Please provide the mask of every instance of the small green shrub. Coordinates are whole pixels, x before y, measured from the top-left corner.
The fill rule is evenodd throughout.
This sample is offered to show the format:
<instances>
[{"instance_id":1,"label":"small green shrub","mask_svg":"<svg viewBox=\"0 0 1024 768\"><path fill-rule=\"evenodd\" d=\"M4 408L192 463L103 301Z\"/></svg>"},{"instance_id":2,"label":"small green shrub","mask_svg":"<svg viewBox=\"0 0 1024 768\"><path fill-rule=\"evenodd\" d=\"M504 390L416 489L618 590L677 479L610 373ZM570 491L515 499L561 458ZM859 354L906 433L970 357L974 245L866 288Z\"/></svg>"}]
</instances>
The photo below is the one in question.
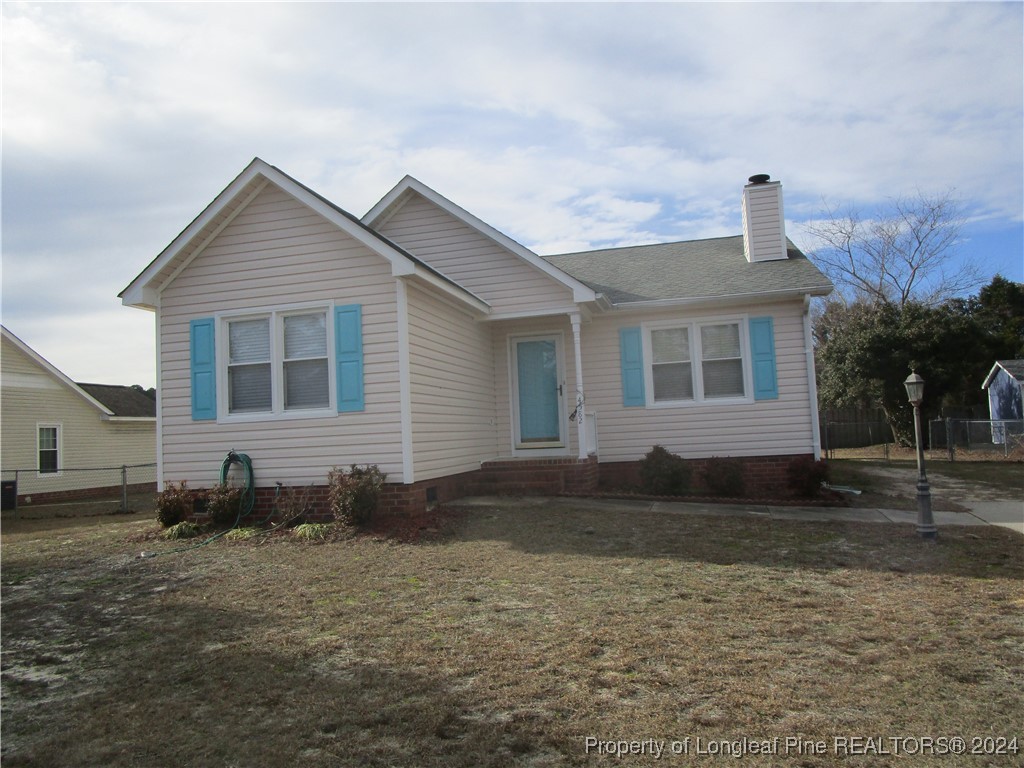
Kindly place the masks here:
<instances>
[{"instance_id":1,"label":"small green shrub","mask_svg":"<svg viewBox=\"0 0 1024 768\"><path fill-rule=\"evenodd\" d=\"M193 507L194 492L187 488L185 480L178 484L168 483L164 490L158 494L156 501L156 509L157 519L166 529L178 524L191 514Z\"/></svg>"},{"instance_id":2,"label":"small green shrub","mask_svg":"<svg viewBox=\"0 0 1024 768\"><path fill-rule=\"evenodd\" d=\"M675 496L683 494L689 489L691 477L691 469L687 462L679 456L670 452L660 445L656 445L645 456L640 463L641 484L644 492L655 495Z\"/></svg>"},{"instance_id":3,"label":"small green shrub","mask_svg":"<svg viewBox=\"0 0 1024 768\"><path fill-rule=\"evenodd\" d=\"M184 521L168 527L163 533L163 536L168 539L175 540L195 538L200 535L201 531L200 527L196 524L188 521Z\"/></svg>"},{"instance_id":4,"label":"small green shrub","mask_svg":"<svg viewBox=\"0 0 1024 768\"><path fill-rule=\"evenodd\" d=\"M292 529L292 534L303 540L311 542L321 542L346 539L352 536L352 528L344 523L336 522L334 523L303 523Z\"/></svg>"},{"instance_id":5,"label":"small green shrub","mask_svg":"<svg viewBox=\"0 0 1024 768\"><path fill-rule=\"evenodd\" d=\"M250 539L262 533L262 532L259 528L249 527L244 527L240 528L234 528L228 531L224 535L224 539L227 540L238 541Z\"/></svg>"},{"instance_id":6,"label":"small green shrub","mask_svg":"<svg viewBox=\"0 0 1024 768\"><path fill-rule=\"evenodd\" d=\"M795 496L810 498L818 496L822 488L822 484L828 481L830 474L830 467L824 460L815 461L812 456L800 456L793 459L787 466L787 473L788 487Z\"/></svg>"},{"instance_id":7,"label":"small green shrub","mask_svg":"<svg viewBox=\"0 0 1024 768\"><path fill-rule=\"evenodd\" d=\"M709 491L715 495L730 497L742 497L745 493L745 484L742 460L736 458L718 457L711 457L706 463L702 473L702 479Z\"/></svg>"},{"instance_id":8,"label":"small green shrub","mask_svg":"<svg viewBox=\"0 0 1024 768\"><path fill-rule=\"evenodd\" d=\"M375 464L362 467L353 464L348 471L335 467L328 474L328 499L331 511L336 520L357 526L365 525L370 519L377 508L380 496L386 477Z\"/></svg>"},{"instance_id":9,"label":"small green shrub","mask_svg":"<svg viewBox=\"0 0 1024 768\"><path fill-rule=\"evenodd\" d=\"M239 518L244 489L230 485L224 484L213 487L206 492L206 510L214 525L221 527L234 525Z\"/></svg>"}]
</instances>

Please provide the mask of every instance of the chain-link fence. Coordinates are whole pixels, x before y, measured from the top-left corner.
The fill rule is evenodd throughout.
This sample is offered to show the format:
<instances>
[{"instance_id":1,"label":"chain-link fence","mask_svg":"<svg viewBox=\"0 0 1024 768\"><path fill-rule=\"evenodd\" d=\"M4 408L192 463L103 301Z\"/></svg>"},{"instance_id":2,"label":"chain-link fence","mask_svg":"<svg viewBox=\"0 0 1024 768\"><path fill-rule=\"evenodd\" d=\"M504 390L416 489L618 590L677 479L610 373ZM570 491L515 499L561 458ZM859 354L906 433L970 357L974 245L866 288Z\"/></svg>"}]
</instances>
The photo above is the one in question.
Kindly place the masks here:
<instances>
[{"instance_id":1,"label":"chain-link fence","mask_svg":"<svg viewBox=\"0 0 1024 768\"><path fill-rule=\"evenodd\" d=\"M931 458L955 461L958 456L964 459L987 460L1024 459L1024 420L993 420L958 418L942 418L928 421L924 441ZM867 420L843 421L823 421L820 428L822 450L826 458L859 458L888 460L892 457L901 455L905 447L913 449L913 445L902 447L896 446L892 431L887 422Z\"/></svg>"},{"instance_id":2,"label":"chain-link fence","mask_svg":"<svg viewBox=\"0 0 1024 768\"><path fill-rule=\"evenodd\" d=\"M145 464L98 468L62 468L55 472L40 471L36 469L3 469L0 473L0 482L2 486L2 510L17 515L19 510L40 505L69 504L85 502L112 501L119 502L121 512L128 511L129 497L138 494L156 492L156 463Z\"/></svg>"},{"instance_id":3,"label":"chain-link fence","mask_svg":"<svg viewBox=\"0 0 1024 768\"><path fill-rule=\"evenodd\" d=\"M955 460L956 452L980 452L1000 454L1006 458L1024 453L1024 420L986 420L949 418L928 421L929 443L933 450L946 450L950 460Z\"/></svg>"}]
</instances>

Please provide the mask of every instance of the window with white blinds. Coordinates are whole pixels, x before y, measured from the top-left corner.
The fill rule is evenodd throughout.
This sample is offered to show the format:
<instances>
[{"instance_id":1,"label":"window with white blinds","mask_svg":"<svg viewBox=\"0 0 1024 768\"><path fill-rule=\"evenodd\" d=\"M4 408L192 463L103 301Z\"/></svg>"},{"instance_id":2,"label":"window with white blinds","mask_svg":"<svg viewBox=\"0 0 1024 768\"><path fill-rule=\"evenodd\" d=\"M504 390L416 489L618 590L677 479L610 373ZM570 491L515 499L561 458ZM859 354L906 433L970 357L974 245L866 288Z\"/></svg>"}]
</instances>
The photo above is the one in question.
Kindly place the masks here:
<instances>
[{"instance_id":1,"label":"window with white blinds","mask_svg":"<svg viewBox=\"0 0 1024 768\"><path fill-rule=\"evenodd\" d=\"M272 410L272 378L270 317L265 318L230 321L228 337L229 347L228 361L229 413L265 412Z\"/></svg>"},{"instance_id":2,"label":"window with white blinds","mask_svg":"<svg viewBox=\"0 0 1024 768\"><path fill-rule=\"evenodd\" d=\"M227 319L227 382L229 415L326 409L330 408L330 368L327 313L325 309L312 311L272 312L262 316Z\"/></svg>"},{"instance_id":3,"label":"window with white blinds","mask_svg":"<svg viewBox=\"0 0 1024 768\"><path fill-rule=\"evenodd\" d=\"M722 324L701 326L702 371L703 377L703 392L705 398L744 397L744 380L739 325L735 323Z\"/></svg>"},{"instance_id":4,"label":"window with white blinds","mask_svg":"<svg viewBox=\"0 0 1024 768\"><path fill-rule=\"evenodd\" d=\"M284 355L284 410L308 408L325 408L329 406L329 379L326 313L318 313L287 316L283 317Z\"/></svg>"},{"instance_id":5,"label":"window with white blinds","mask_svg":"<svg viewBox=\"0 0 1024 768\"><path fill-rule=\"evenodd\" d=\"M649 360L646 372L649 390L655 404L696 403L719 399L745 399L747 395L746 373L747 341L739 320L724 322L697 322L682 324L657 323L647 328L645 360Z\"/></svg>"},{"instance_id":6,"label":"window with white blinds","mask_svg":"<svg viewBox=\"0 0 1024 768\"><path fill-rule=\"evenodd\" d=\"M657 329L651 331L653 391L655 402L663 401L692 400L694 395L689 337L689 328L679 328Z\"/></svg>"}]
</instances>

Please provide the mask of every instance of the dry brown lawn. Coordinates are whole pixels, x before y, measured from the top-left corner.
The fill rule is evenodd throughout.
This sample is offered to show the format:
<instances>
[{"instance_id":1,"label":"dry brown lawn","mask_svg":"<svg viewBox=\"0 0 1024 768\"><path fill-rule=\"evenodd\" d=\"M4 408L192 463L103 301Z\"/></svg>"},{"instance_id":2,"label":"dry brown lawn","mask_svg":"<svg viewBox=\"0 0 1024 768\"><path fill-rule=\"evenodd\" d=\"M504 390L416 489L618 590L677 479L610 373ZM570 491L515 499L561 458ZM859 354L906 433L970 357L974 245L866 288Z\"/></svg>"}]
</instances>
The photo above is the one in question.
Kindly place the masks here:
<instances>
[{"instance_id":1,"label":"dry brown lawn","mask_svg":"<svg viewBox=\"0 0 1024 768\"><path fill-rule=\"evenodd\" d=\"M786 522L746 517L706 517L616 509L607 503L564 500L469 508L415 544L369 537L316 545L286 537L215 543L185 552L168 553L183 543L155 539L156 522L135 519L91 525L4 527L2 572L3 766L503 766L706 764L825 766L1021 765L1022 756L846 755L834 740L908 738L1020 738L1024 693L1024 539L998 528L945 528L937 544L918 540L911 526ZM663 749L662 757L597 755L593 740L632 740ZM698 738L705 750L735 749L740 740L767 740L777 754L717 759L696 753ZM784 752L787 738L826 743L824 754Z\"/></svg>"}]
</instances>

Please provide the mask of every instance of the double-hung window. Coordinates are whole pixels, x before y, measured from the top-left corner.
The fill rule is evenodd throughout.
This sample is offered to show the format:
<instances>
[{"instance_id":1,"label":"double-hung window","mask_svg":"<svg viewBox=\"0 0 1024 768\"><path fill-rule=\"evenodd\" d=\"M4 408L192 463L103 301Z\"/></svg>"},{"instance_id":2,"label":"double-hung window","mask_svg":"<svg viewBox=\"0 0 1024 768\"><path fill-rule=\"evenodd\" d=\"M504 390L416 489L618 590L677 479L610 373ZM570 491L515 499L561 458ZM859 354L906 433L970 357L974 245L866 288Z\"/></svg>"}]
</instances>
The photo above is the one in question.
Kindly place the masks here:
<instances>
[{"instance_id":1,"label":"double-hung window","mask_svg":"<svg viewBox=\"0 0 1024 768\"><path fill-rule=\"evenodd\" d=\"M38 474L59 474L61 469L60 456L60 425L38 425L37 430L38 466Z\"/></svg>"},{"instance_id":2,"label":"double-hung window","mask_svg":"<svg viewBox=\"0 0 1024 768\"><path fill-rule=\"evenodd\" d=\"M703 394L705 399L718 398L741 397L745 395L743 360L741 348L740 325L735 323L700 325L701 341L701 365L703 381Z\"/></svg>"},{"instance_id":3,"label":"double-hung window","mask_svg":"<svg viewBox=\"0 0 1024 768\"><path fill-rule=\"evenodd\" d=\"M697 403L720 400L747 400L749 395L747 342L742 323L738 320L721 321L651 324L645 341L649 352L644 357L650 361L646 374L649 388L655 404L674 404Z\"/></svg>"},{"instance_id":4,"label":"double-hung window","mask_svg":"<svg viewBox=\"0 0 1024 768\"><path fill-rule=\"evenodd\" d=\"M261 314L225 318L227 399L227 415L272 414L307 411L326 411L331 408L330 332L327 308L288 311L273 311Z\"/></svg>"},{"instance_id":5,"label":"double-hung window","mask_svg":"<svg viewBox=\"0 0 1024 768\"><path fill-rule=\"evenodd\" d=\"M690 327L685 326L651 330L653 392L655 402L664 401L693 400L694 396L690 342Z\"/></svg>"}]
</instances>

